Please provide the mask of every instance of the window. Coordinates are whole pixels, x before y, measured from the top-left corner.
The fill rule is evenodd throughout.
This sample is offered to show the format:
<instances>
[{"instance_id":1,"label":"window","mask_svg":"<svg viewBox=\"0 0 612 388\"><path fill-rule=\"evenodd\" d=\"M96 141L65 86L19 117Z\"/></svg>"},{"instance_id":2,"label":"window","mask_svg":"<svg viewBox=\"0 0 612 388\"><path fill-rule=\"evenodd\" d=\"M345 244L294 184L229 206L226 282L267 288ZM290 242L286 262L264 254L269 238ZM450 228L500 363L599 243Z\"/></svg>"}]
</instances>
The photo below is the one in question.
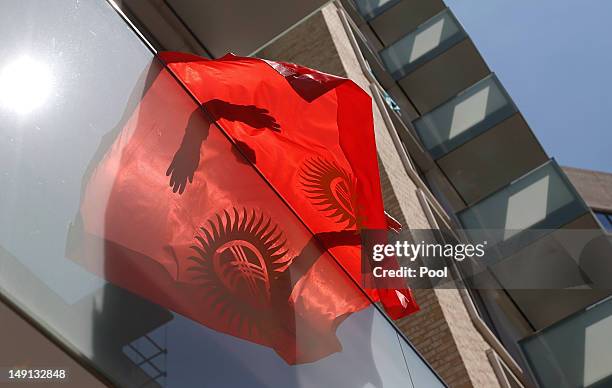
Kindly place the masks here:
<instances>
[{"instance_id":1,"label":"window","mask_svg":"<svg viewBox=\"0 0 612 388\"><path fill-rule=\"evenodd\" d=\"M604 229L609 232L612 232L612 213L600 212L596 211L595 214L598 220L601 224Z\"/></svg>"}]
</instances>

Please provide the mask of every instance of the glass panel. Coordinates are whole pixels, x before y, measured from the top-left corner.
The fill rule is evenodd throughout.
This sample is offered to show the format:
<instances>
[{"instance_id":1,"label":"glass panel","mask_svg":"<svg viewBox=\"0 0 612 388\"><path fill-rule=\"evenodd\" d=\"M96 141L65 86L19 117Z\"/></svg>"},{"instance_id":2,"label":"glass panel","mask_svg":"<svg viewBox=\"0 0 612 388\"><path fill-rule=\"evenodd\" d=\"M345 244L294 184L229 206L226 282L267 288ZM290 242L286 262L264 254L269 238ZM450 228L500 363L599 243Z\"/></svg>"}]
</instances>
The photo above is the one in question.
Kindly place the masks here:
<instances>
[{"instance_id":1,"label":"glass panel","mask_svg":"<svg viewBox=\"0 0 612 388\"><path fill-rule=\"evenodd\" d=\"M412 387L410 376L403 360L402 351L398 343L395 331L375 308L371 307L352 316L340 326L337 333L343 347L343 351L313 363L289 366L271 350L209 329L176 314L169 323L146 335L152 339L159 341L167 351L158 362L167 374L163 387L187 387L196 386L204 382L216 387L362 387ZM439 381L416 354L411 369L426 368L430 374L428 383L417 387L429 387ZM142 358L126 347L123 351L144 365ZM149 365L144 368L153 376L155 369ZM154 349L149 349L147 355L153 355ZM142 346L143 340L135 340Z\"/></svg>"},{"instance_id":2,"label":"glass panel","mask_svg":"<svg viewBox=\"0 0 612 388\"><path fill-rule=\"evenodd\" d=\"M35 1L5 2L0 5L0 34L3 50L0 65L0 210L0 285L4 294L59 339L120 386L180 387L201 385L265 387L368 386L410 386L410 376L395 329L373 305L319 329L316 336L292 310L281 319L274 315L266 316L270 324L293 330L294 336L275 337L279 342L264 346L246 334L239 337L210 323L207 327L184 306L202 291L192 290L174 304L173 312L160 305L167 305L170 293L183 288L158 282L167 273L144 272L148 251L160 241L150 237L165 220L149 222L143 212L136 217L125 217L138 201L147 202L160 193L148 189L157 175L165 178L167 164L140 176L144 180L139 189L122 198L124 184L135 176L119 172L115 163L130 165L145 145L132 139L158 145L163 153L169 142L194 133L206 134L201 160L208 168L197 173L219 173L213 166L222 164L224 173L218 175L215 185L253 183L242 194L263 205L285 223L288 238L303 244L311 237L269 187L262 185L259 176L159 63L117 13L104 1L71 2L51 0L42 3ZM323 339L336 348L307 363L290 364L279 354L292 346L318 346ZM129 226L133 218L151 234L140 234L138 253L120 244L121 240L137 234L140 230L109 228L111 220L123 217ZM345 290L360 301L364 295L345 277L333 279L335 283L351 285ZM134 281L118 287L103 280L119 276ZM200 312L221 320L222 313L212 309ZM322 272L321 281L330 281L333 266ZM428 368L422 361L413 361L409 368ZM226 196L200 206L221 205ZM143 296L159 290L155 303ZM139 264L127 271L119 271L125 263ZM166 202L158 201L155 208L168 210ZM337 294L328 291L325 300L332 302ZM433 373L427 386L440 382ZM97 190L92 190L91 182L98 182ZM85 212L99 217L86 218ZM183 195L192 195L188 187Z\"/></svg>"},{"instance_id":3,"label":"glass panel","mask_svg":"<svg viewBox=\"0 0 612 388\"><path fill-rule=\"evenodd\" d=\"M515 113L516 109L506 93L494 75L490 75L459 94L454 98L416 120L413 124L423 143L435 159L442 156Z\"/></svg>"},{"instance_id":4,"label":"glass panel","mask_svg":"<svg viewBox=\"0 0 612 388\"><path fill-rule=\"evenodd\" d=\"M406 362L408 364L412 383L415 388L443 388L444 386L437 378L431 369L427 367L423 361L405 340L399 339Z\"/></svg>"},{"instance_id":5,"label":"glass panel","mask_svg":"<svg viewBox=\"0 0 612 388\"><path fill-rule=\"evenodd\" d=\"M465 35L455 19L448 9L426 21L414 31L405 36L381 51L380 55L388 70L395 79L399 79L409 73L417 66L421 63L425 62L444 51L465 37Z\"/></svg>"},{"instance_id":6,"label":"glass panel","mask_svg":"<svg viewBox=\"0 0 612 388\"><path fill-rule=\"evenodd\" d=\"M383 12L391 7L401 0L355 0L358 9L362 16L367 20L372 19Z\"/></svg>"},{"instance_id":7,"label":"glass panel","mask_svg":"<svg viewBox=\"0 0 612 388\"><path fill-rule=\"evenodd\" d=\"M588 211L586 206L555 162L551 160L476 204L458 214L465 229L481 230L485 233L489 232L490 236L486 236L490 244L506 240L526 229L556 229L584 214ZM537 234L530 233L531 238ZM477 238L483 238L482 234Z\"/></svg>"},{"instance_id":8,"label":"glass panel","mask_svg":"<svg viewBox=\"0 0 612 388\"><path fill-rule=\"evenodd\" d=\"M534 374L542 387L566 388L573 387L609 387L612 383L612 342L612 299L608 299L551 326L526 339L522 340L520 344Z\"/></svg>"}]
</instances>

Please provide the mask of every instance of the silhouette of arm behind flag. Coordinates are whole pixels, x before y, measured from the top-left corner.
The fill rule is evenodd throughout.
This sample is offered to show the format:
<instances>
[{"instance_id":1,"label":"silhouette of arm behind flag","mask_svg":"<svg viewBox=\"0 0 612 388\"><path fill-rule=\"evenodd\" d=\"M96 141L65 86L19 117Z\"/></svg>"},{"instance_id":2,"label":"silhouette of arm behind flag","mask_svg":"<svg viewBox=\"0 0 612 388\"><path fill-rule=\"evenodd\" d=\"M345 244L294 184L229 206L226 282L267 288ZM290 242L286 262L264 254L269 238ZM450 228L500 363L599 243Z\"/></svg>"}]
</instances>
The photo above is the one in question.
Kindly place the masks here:
<instances>
[{"instance_id":1,"label":"silhouette of arm behind flag","mask_svg":"<svg viewBox=\"0 0 612 388\"><path fill-rule=\"evenodd\" d=\"M197 115L201 114L200 110L195 110L190 118L183 138L165 174L170 177L169 184L173 191L181 194L186 190L187 182L193 183L194 175L199 166L202 143L208 136L208 127L201 124L201 120L197 120ZM214 121L223 118L230 121L240 121L254 128L261 129L267 128L275 132L280 132L280 126L267 110L251 105L237 105L215 99L204 104L204 108L208 111ZM237 156L239 160L246 158L254 164L256 157L254 150L245 143L236 141L236 145L243 155Z\"/></svg>"}]
</instances>

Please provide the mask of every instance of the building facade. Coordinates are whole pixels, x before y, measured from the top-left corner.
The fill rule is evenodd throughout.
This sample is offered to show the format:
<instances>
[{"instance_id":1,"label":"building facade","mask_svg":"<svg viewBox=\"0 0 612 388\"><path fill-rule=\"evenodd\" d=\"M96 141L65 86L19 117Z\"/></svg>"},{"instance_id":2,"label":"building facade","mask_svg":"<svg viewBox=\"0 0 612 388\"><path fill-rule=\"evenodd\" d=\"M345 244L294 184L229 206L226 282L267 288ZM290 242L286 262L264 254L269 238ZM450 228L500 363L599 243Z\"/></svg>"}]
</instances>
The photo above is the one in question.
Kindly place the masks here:
<instances>
[{"instance_id":1,"label":"building facade","mask_svg":"<svg viewBox=\"0 0 612 388\"><path fill-rule=\"evenodd\" d=\"M31 338L32 347L43 346L69 360L74 385L99 383L124 386L341 387L605 387L612 373L609 361L612 306L607 287L585 287L555 274L606 271L612 216L611 175L560 167L545 152L522 115L451 11L439 0L246 1L200 2L181 0L58 2L39 4L27 1L0 5L2 39L9 43L5 58L21 56L24 46L49 62L51 77L39 81L53 86L54 103L15 117L5 113L2 144L3 186L8 188L0 197L4 216L0 225L0 281L2 300L9 308L3 316L18 327L13 338ZM87 274L65 260L66 230L78 209L84 179L103 144L112 142L147 89L147 73L160 50L186 51L214 59L228 52L296 63L353 80L372 96L375 130L385 209L409 230L441 230L461 240L470 239L465 230L505 230L499 242L510 245L499 267L481 282L495 282L494 288L469 280L455 287L414 290L422 311L393 323L374 307L350 318L337 330L344 351L320 362L288 367L271 353L215 332ZM578 230L600 235L590 266L582 266L556 234ZM5 365L65 365L54 356L27 356L8 358ZM551 281L547 287L513 287L510 279L524 276L526 270L537 284ZM542 264L532 265L533 254L520 254L545 245ZM509 243L513 237L524 236L520 250ZM22 36L23 26L37 32ZM168 93L186 93L178 85ZM39 340L27 330L44 334ZM534 236L529 230L546 231Z\"/></svg>"}]
</instances>

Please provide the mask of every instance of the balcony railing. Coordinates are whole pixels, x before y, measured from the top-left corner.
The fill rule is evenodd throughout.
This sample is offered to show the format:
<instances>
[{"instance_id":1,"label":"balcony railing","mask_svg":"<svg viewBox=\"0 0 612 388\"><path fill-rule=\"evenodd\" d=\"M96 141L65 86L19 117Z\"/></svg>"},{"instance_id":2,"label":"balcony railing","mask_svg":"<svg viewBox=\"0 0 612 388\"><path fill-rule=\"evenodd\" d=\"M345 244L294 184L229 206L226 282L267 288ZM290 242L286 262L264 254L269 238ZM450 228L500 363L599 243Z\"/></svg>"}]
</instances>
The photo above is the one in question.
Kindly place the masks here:
<instances>
[{"instance_id":1,"label":"balcony railing","mask_svg":"<svg viewBox=\"0 0 612 388\"><path fill-rule=\"evenodd\" d=\"M388 70L395 79L399 79L408 74L421 64L429 60L443 52L466 37L465 33L450 11L446 9L430 19L418 27L413 31L381 51L380 55Z\"/></svg>"},{"instance_id":2,"label":"balcony railing","mask_svg":"<svg viewBox=\"0 0 612 388\"><path fill-rule=\"evenodd\" d=\"M547 161L548 157L535 137L523 117L494 74L490 74L423 116L413 122L414 127L424 146L468 206L473 204ZM515 150L521 150L520 156Z\"/></svg>"},{"instance_id":3,"label":"balcony railing","mask_svg":"<svg viewBox=\"0 0 612 388\"><path fill-rule=\"evenodd\" d=\"M557 229L585 214L589 213L589 209L555 161L551 159L550 161L535 169L479 202L459 213L458 216L465 228L469 230L490 230L489 243L497 243L504 242L524 231L530 229L552 230Z\"/></svg>"},{"instance_id":4,"label":"balcony railing","mask_svg":"<svg viewBox=\"0 0 612 388\"><path fill-rule=\"evenodd\" d=\"M355 0L354 2L361 15L367 20L372 19L379 15L400 1L401 0Z\"/></svg>"},{"instance_id":5,"label":"balcony railing","mask_svg":"<svg viewBox=\"0 0 612 388\"><path fill-rule=\"evenodd\" d=\"M612 288L612 247L603 235L589 209L554 160L546 163L461 212L458 216L469 238L475 241L487 241L487 253L482 264L486 264L487 272L493 274L497 282L508 294L532 327L538 329L543 328L609 295ZM486 272L470 274L470 280L475 288L485 288L477 276Z\"/></svg>"},{"instance_id":6,"label":"balcony railing","mask_svg":"<svg viewBox=\"0 0 612 388\"><path fill-rule=\"evenodd\" d=\"M517 109L495 76L492 74L468 88L452 99L415 121L414 125L423 143L435 159L444 155L514 114Z\"/></svg>"},{"instance_id":7,"label":"balcony railing","mask_svg":"<svg viewBox=\"0 0 612 388\"><path fill-rule=\"evenodd\" d=\"M540 386L546 388L608 387L612 386L612 317L612 299L608 298L585 309L519 342L523 352Z\"/></svg>"}]
</instances>

